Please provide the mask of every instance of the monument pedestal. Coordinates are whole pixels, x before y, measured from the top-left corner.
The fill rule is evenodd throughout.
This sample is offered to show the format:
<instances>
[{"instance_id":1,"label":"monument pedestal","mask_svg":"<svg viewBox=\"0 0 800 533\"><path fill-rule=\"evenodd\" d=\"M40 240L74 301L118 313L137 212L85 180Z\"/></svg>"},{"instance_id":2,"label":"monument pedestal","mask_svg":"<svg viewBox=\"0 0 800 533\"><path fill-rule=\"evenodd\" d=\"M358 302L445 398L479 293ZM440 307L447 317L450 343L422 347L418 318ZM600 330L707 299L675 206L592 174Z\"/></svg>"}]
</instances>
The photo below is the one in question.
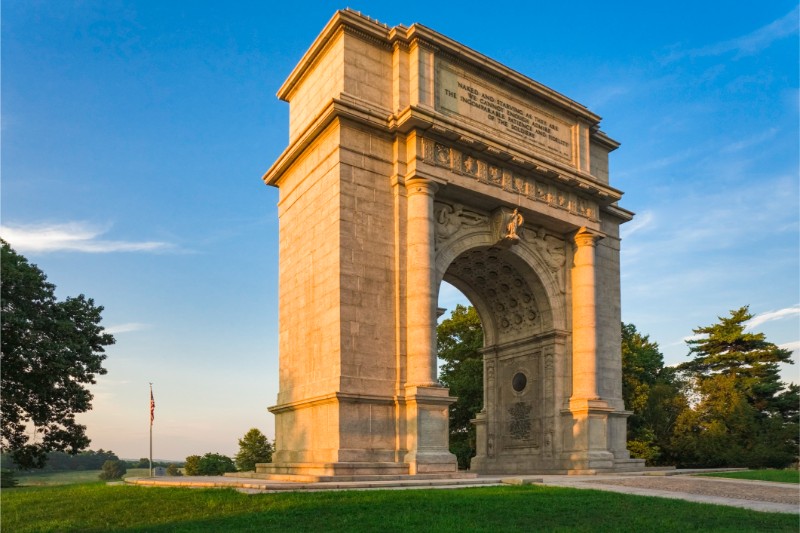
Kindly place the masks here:
<instances>
[{"instance_id":1,"label":"monument pedestal","mask_svg":"<svg viewBox=\"0 0 800 533\"><path fill-rule=\"evenodd\" d=\"M448 389L440 387L424 387L412 386L406 388L405 408L406 414L406 443L408 451L403 459L408 465L410 474L453 473L457 472L457 459L449 450L449 442L448 423L449 419L448 408L457 399L450 396Z\"/></svg>"}]
</instances>

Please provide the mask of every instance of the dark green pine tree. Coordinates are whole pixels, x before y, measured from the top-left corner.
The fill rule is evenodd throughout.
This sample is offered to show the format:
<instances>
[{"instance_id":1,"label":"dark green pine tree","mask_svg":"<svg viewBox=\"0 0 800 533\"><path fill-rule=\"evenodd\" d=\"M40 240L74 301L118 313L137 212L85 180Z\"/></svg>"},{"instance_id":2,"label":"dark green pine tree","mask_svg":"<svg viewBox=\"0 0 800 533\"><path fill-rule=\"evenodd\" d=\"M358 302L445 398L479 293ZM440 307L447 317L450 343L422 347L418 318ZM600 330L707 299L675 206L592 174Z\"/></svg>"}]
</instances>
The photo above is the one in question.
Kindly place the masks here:
<instances>
[{"instance_id":1,"label":"dark green pine tree","mask_svg":"<svg viewBox=\"0 0 800 533\"><path fill-rule=\"evenodd\" d=\"M449 419L450 425L450 449L458 459L459 468L468 468L471 459L475 454L475 427L470 422L483 407L483 358L480 350L483 346L483 332L480 319L474 307L457 305L450 317L442 321L437 328L438 358L444 361L440 374L440 380L458 400L450 407Z\"/></svg>"},{"instance_id":2,"label":"dark green pine tree","mask_svg":"<svg viewBox=\"0 0 800 533\"><path fill-rule=\"evenodd\" d=\"M694 382L700 398L691 422L686 419L676 439L689 463L716 466L778 467L787 465L796 459L798 450L798 405L800 398L797 385L788 386L779 379L779 363L793 363L790 352L767 341L764 334L746 331L748 321L754 317L746 306L730 312L730 317L719 317L719 323L693 330L698 338L688 341L693 359L679 366Z\"/></svg>"}]
</instances>

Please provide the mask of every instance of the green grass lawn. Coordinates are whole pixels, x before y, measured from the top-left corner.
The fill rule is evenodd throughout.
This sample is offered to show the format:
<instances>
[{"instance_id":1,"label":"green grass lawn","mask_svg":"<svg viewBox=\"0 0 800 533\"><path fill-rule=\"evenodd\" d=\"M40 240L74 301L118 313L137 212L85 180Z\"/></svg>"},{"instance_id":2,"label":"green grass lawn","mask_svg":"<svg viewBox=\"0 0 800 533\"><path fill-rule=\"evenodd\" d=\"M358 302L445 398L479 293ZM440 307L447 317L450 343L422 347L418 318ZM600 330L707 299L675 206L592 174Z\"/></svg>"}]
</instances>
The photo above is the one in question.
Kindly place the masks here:
<instances>
[{"instance_id":1,"label":"green grass lawn","mask_svg":"<svg viewBox=\"0 0 800 533\"><path fill-rule=\"evenodd\" d=\"M800 484L800 471L792 469L784 470L752 470L736 472L702 474L706 476L752 480L791 483Z\"/></svg>"},{"instance_id":2,"label":"green grass lawn","mask_svg":"<svg viewBox=\"0 0 800 533\"><path fill-rule=\"evenodd\" d=\"M81 483L106 483L99 479L99 475L103 470L85 470L83 471L32 472L22 472L17 474L17 478L20 486L42 486L65 485ZM149 469L128 469L127 473L124 477L140 477L149 475Z\"/></svg>"},{"instance_id":3,"label":"green grass lawn","mask_svg":"<svg viewBox=\"0 0 800 533\"><path fill-rule=\"evenodd\" d=\"M318 533L337 531L415 532L462 531L601 531L797 531L797 515L764 513L734 508L589 490L534 486L513 486L433 490L362 491L286 493L246 495L230 489L190 489L84 484L46 487L27 487L3 490L0 494L3 531L25 532L66 531L144 531L155 532L192 531L311 531Z\"/></svg>"}]
</instances>

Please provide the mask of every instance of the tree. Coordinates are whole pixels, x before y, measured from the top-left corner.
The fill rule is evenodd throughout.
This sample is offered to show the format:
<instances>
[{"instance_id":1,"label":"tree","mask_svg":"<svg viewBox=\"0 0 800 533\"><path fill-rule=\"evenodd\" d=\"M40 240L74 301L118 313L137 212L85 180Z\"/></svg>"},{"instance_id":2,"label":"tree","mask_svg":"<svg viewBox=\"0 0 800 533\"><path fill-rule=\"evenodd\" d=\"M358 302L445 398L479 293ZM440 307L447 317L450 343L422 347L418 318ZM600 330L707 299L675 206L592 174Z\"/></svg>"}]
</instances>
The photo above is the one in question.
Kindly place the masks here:
<instances>
[{"instance_id":1,"label":"tree","mask_svg":"<svg viewBox=\"0 0 800 533\"><path fill-rule=\"evenodd\" d=\"M75 422L75 415L90 410L92 395L84 385L95 383L95 375L106 374L101 362L106 358L104 347L114 344L114 338L100 326L102 308L83 295L61 301L56 301L53 284L47 282L44 272L14 251L6 242L2 240L2 277L0 284L2 315L2 342L0 385L3 406L2 429L2 448L11 452L15 462L22 468L40 468L45 464L47 451L67 451L74 454L88 447L90 440L86 434L86 427ZM29 433L32 428L35 436L32 442Z\"/></svg>"},{"instance_id":2,"label":"tree","mask_svg":"<svg viewBox=\"0 0 800 533\"><path fill-rule=\"evenodd\" d=\"M121 479L127 472L126 462L119 460L106 460L102 466L102 471L99 477L103 480L108 480Z\"/></svg>"},{"instance_id":3,"label":"tree","mask_svg":"<svg viewBox=\"0 0 800 533\"><path fill-rule=\"evenodd\" d=\"M197 455L192 455L187 457L185 462L184 469L184 473L188 476L193 476L200 475L199 471L200 469L200 463L201 457Z\"/></svg>"},{"instance_id":4,"label":"tree","mask_svg":"<svg viewBox=\"0 0 800 533\"><path fill-rule=\"evenodd\" d=\"M188 476L203 476L220 475L227 472L236 472L235 464L231 458L217 453L207 453L201 457L196 455L188 456L184 467L184 473Z\"/></svg>"},{"instance_id":5,"label":"tree","mask_svg":"<svg viewBox=\"0 0 800 533\"><path fill-rule=\"evenodd\" d=\"M138 460L138 461L134 467L135 468L150 468L150 462L148 458L144 457L143 457Z\"/></svg>"},{"instance_id":6,"label":"tree","mask_svg":"<svg viewBox=\"0 0 800 533\"><path fill-rule=\"evenodd\" d=\"M686 413L675 436L675 443L685 464L695 466L785 467L796 459L798 448L798 405L800 398L798 385L788 386L779 380L779 363L793 363L790 352L767 341L763 333L747 333L747 323L753 316L747 306L730 311L730 317L720 317L717 324L692 330L699 337L688 341L693 359L678 366L693 380L700 399L692 413Z\"/></svg>"},{"instance_id":7,"label":"tree","mask_svg":"<svg viewBox=\"0 0 800 533\"><path fill-rule=\"evenodd\" d=\"M235 463L239 471L254 471L256 463L268 463L272 461L272 456L274 448L267 438L261 431L256 428L252 428L242 438L238 440L239 446L239 451L235 457Z\"/></svg>"},{"instance_id":8,"label":"tree","mask_svg":"<svg viewBox=\"0 0 800 533\"><path fill-rule=\"evenodd\" d=\"M166 469L166 474L169 476L182 476L182 474L178 466L174 464L169 464L167 468Z\"/></svg>"},{"instance_id":9,"label":"tree","mask_svg":"<svg viewBox=\"0 0 800 533\"><path fill-rule=\"evenodd\" d=\"M230 457L215 453L207 453L200 459L198 471L199 475L204 475L208 476L215 475L220 475L227 472L235 472L236 468L234 462Z\"/></svg>"},{"instance_id":10,"label":"tree","mask_svg":"<svg viewBox=\"0 0 800 533\"><path fill-rule=\"evenodd\" d=\"M681 412L688 408L688 402L682 391L682 384L678 379L674 369L664 366L664 360L657 343L651 342L649 336L640 334L634 325L622 323L622 389L625 406L633 412L628 421L628 448L634 457L645 459L650 464L671 464L674 459L670 444L675 424Z\"/></svg>"},{"instance_id":11,"label":"tree","mask_svg":"<svg viewBox=\"0 0 800 533\"><path fill-rule=\"evenodd\" d=\"M449 408L450 438L450 451L455 454L458 460L459 468L468 468L471 459L475 454L475 428L471 421L482 408L483 400L483 358L480 350L483 345L483 332L480 319L474 307L457 305L449 318L442 321L437 327L438 357L445 362L441 369L440 380L458 400Z\"/></svg>"}]
</instances>

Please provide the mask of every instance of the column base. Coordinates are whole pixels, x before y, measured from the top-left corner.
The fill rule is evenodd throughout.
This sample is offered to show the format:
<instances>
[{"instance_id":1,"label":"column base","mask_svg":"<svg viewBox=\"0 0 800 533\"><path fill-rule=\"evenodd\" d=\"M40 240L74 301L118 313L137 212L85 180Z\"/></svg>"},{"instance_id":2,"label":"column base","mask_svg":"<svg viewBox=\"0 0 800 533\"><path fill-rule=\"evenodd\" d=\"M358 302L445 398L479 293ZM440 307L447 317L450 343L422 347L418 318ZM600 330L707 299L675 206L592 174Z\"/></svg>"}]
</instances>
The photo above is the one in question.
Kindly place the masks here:
<instances>
[{"instance_id":1,"label":"column base","mask_svg":"<svg viewBox=\"0 0 800 533\"><path fill-rule=\"evenodd\" d=\"M449 452L449 435L448 426L449 418L448 407L457 399L449 395L449 390L442 387L412 386L406 388L406 440L408 452L403 459L409 468L409 474L455 473L458 469L456 456Z\"/></svg>"}]
</instances>

